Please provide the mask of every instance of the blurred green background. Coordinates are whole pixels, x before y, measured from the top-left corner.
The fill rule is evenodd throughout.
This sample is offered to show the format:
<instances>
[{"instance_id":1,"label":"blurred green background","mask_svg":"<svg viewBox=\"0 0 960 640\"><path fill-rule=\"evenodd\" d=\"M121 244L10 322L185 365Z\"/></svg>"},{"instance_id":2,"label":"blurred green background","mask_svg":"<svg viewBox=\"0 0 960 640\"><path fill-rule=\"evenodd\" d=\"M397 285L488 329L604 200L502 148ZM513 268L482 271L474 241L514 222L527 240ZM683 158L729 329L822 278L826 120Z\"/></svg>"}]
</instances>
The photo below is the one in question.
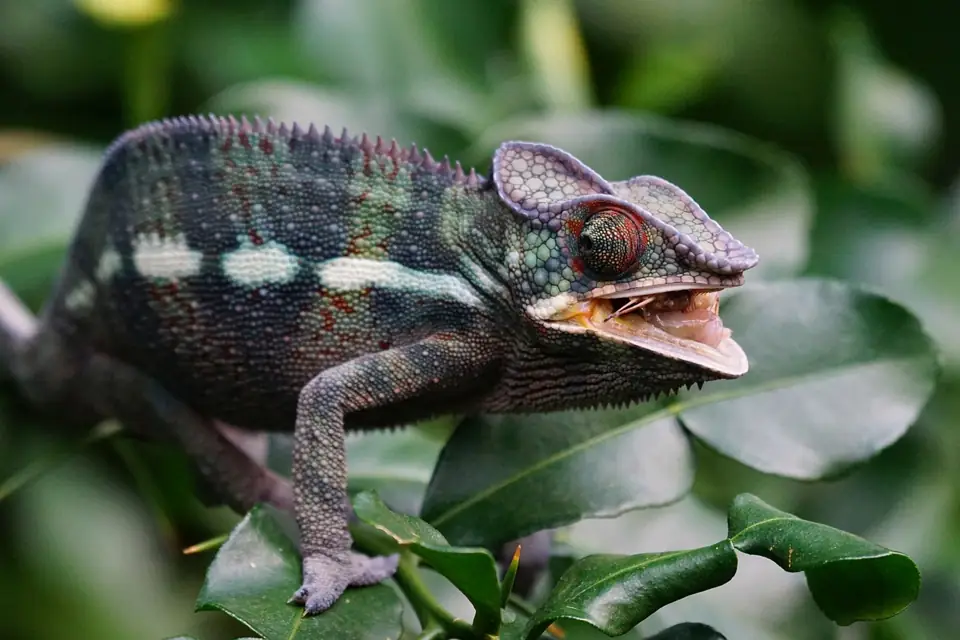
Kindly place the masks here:
<instances>
[{"instance_id":1,"label":"blurred green background","mask_svg":"<svg viewBox=\"0 0 960 640\"><path fill-rule=\"evenodd\" d=\"M911 639L960 637L960 438L955 427L960 411L960 86L958 79L960 4L952 0L887 1L772 0L0 0L0 272L39 305L104 146L122 130L152 118L195 112L245 113L380 133L487 170L488 154L503 137L539 137L585 155L609 179L662 169L700 199L692 184L703 184L719 209L746 187L767 192L733 225L759 247L765 265L757 279L813 274L863 282L913 309L941 346L945 368L939 391L909 434L851 476L834 482L807 484L764 476L701 447L695 493L674 507L577 525L571 534L609 551L661 550L691 544L676 531L722 531L722 510L736 492L749 491L799 515L832 524L912 555L925 573L921 599L904 614L885 623L837 629L820 618L798 578L758 561L743 560L742 576L722 589L669 606L658 614L661 624L697 619L714 624L731 639ZM159 638L188 632L204 640L238 637L244 630L220 615L191 613L209 556L183 556L180 549L227 530L237 518L224 510L206 510L198 503L181 457L160 446L116 440L83 451L0 504L0 638ZM0 480L65 448L7 396L0 405ZM763 176L719 153L695 154L700 145L728 148L768 169Z\"/></svg>"}]
</instances>

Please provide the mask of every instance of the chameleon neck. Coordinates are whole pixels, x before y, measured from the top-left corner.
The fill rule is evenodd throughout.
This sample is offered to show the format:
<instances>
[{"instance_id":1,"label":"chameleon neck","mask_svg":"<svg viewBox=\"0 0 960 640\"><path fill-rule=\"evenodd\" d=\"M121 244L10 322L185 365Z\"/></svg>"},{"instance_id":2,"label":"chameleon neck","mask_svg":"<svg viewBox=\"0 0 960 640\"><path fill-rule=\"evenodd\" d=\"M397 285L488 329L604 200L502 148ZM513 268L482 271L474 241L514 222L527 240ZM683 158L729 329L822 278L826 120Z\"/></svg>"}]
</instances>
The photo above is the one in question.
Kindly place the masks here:
<instances>
[{"instance_id":1,"label":"chameleon neck","mask_svg":"<svg viewBox=\"0 0 960 640\"><path fill-rule=\"evenodd\" d=\"M456 221L456 237L454 241L461 255L460 264L462 273L478 290L487 296L492 306L502 312L516 313L507 265L508 255L522 231L521 226L513 213L503 207L494 189L488 184L481 183L479 187L473 188L455 184L447 189L441 214L442 218Z\"/></svg>"}]
</instances>

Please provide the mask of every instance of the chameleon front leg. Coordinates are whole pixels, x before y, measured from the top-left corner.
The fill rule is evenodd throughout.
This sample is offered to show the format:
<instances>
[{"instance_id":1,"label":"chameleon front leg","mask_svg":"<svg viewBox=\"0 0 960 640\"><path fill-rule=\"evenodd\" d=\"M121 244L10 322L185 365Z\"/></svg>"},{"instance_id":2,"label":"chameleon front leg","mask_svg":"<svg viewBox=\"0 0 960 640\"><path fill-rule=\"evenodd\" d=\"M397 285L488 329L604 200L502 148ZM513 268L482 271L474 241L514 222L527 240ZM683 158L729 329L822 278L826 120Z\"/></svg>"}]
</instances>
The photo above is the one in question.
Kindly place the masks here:
<instances>
[{"instance_id":1,"label":"chameleon front leg","mask_svg":"<svg viewBox=\"0 0 960 640\"><path fill-rule=\"evenodd\" d=\"M392 576L397 566L397 556L371 558L351 551L351 539L348 529L347 474L344 445L344 418L351 413L386 407L419 397L430 403L434 398L455 397L464 393L458 386L468 379L473 379L494 361L494 349L480 336L437 334L413 344L363 356L323 372L306 385L300 394L296 424L292 474L295 511L301 534L303 584L290 601L303 605L308 615L322 612L334 604L347 587L374 584Z\"/></svg>"}]
</instances>

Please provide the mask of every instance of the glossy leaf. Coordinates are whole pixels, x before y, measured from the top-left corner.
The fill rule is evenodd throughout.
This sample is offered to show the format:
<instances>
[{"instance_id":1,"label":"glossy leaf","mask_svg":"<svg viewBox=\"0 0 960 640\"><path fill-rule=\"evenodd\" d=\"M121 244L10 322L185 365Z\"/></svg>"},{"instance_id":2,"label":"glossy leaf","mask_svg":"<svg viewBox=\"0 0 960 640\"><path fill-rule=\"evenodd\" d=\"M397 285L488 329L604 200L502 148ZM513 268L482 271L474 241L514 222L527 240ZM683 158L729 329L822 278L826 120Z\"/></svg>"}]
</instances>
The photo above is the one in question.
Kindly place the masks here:
<instances>
[{"instance_id":1,"label":"glossy leaf","mask_svg":"<svg viewBox=\"0 0 960 640\"><path fill-rule=\"evenodd\" d=\"M547 528L568 524L586 516L611 516L633 508L666 504L687 493L693 481L691 445L672 417L653 412L655 405L642 405L625 410L577 412L516 416L484 416L464 420L442 451L424 502L422 516L457 544L496 545Z\"/></svg>"},{"instance_id":2,"label":"glossy leaf","mask_svg":"<svg viewBox=\"0 0 960 640\"><path fill-rule=\"evenodd\" d=\"M353 502L355 511L359 519L389 536L402 547L408 548L424 560L439 573L451 581L475 606L478 614L488 621L500 619L500 588L495 560L488 550L480 548L451 547L441 533L421 519L391 511L373 491L363 491L355 496Z\"/></svg>"},{"instance_id":3,"label":"glossy leaf","mask_svg":"<svg viewBox=\"0 0 960 640\"><path fill-rule=\"evenodd\" d=\"M848 533L822 524L807 521L772 507L751 494L742 494L736 498L729 512L729 537L735 548L746 553L767 557L789 572L805 572L810 590L816 603L830 619L842 625L865 620L879 620L896 615L916 599L919 593L920 575L918 568L910 558Z\"/></svg>"},{"instance_id":4,"label":"glossy leaf","mask_svg":"<svg viewBox=\"0 0 960 640\"><path fill-rule=\"evenodd\" d=\"M288 533L290 524L269 507L257 506L236 526L208 569L206 578L197 600L197 610L220 610L237 619L267 639L302 639L341 638L372 639L400 638L402 605L395 591L386 584L348 590L331 609L318 616L302 617L302 608L285 604L300 584L300 557Z\"/></svg>"},{"instance_id":5,"label":"glossy leaf","mask_svg":"<svg viewBox=\"0 0 960 640\"><path fill-rule=\"evenodd\" d=\"M739 239L758 250L762 262L749 274L754 279L795 274L806 262L808 230L813 214L807 177L796 161L766 145L718 128L671 121L651 116L613 110L588 111L564 113L508 120L488 130L474 147L469 160L485 167L489 164L488 154L505 139L535 140L556 145L574 154L609 180L621 180L640 174L655 174L680 185L714 218Z\"/></svg>"},{"instance_id":6,"label":"glossy leaf","mask_svg":"<svg viewBox=\"0 0 960 640\"><path fill-rule=\"evenodd\" d=\"M796 612L798 600L809 601L803 576L787 574L763 558L738 554L737 574L734 580L720 588L675 602L651 615L638 628L647 635L683 622L696 621L711 625L732 640L785 640L781 630L789 624ZM564 530L558 537L563 543L553 550L550 566L555 579L565 570L564 563L594 553L633 554L660 550L702 547L727 537L726 510L721 511L706 504L696 495L689 494L681 500L665 508L631 511L616 518L584 520ZM812 620L808 619L803 628L815 634L834 625L814 610ZM807 488L797 483L792 483L798 490ZM698 476L704 473L698 466ZM763 488L771 492L768 483Z\"/></svg>"},{"instance_id":7,"label":"glossy leaf","mask_svg":"<svg viewBox=\"0 0 960 640\"><path fill-rule=\"evenodd\" d=\"M701 393L684 393L675 406L683 425L714 449L760 471L802 479L814 479L837 475L875 455L901 437L914 422L934 390L938 369L934 347L915 316L903 307L879 295L839 282L816 280L752 284L721 302L721 316L750 359L750 371L740 379L709 383Z\"/></svg>"},{"instance_id":8,"label":"glossy leaf","mask_svg":"<svg viewBox=\"0 0 960 640\"><path fill-rule=\"evenodd\" d=\"M690 550L641 554L630 556L600 555L588 556L577 561L563 574L544 604L539 608L528 623L525 633L528 640L536 639L553 621L566 619L579 620L593 625L608 635L620 635L630 630L661 607L687 596L722 585L732 579L737 567L736 555L728 540L710 546Z\"/></svg>"}]
</instances>

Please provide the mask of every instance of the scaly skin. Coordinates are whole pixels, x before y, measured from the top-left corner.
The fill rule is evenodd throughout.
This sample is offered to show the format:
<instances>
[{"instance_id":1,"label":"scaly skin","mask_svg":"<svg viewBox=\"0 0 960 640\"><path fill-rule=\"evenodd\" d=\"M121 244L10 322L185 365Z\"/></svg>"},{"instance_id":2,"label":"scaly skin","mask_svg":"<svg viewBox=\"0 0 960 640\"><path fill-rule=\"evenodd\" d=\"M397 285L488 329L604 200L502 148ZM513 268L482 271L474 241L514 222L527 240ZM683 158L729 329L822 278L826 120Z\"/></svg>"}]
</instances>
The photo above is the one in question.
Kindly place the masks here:
<instances>
[{"instance_id":1,"label":"scaly skin","mask_svg":"<svg viewBox=\"0 0 960 640\"><path fill-rule=\"evenodd\" d=\"M120 137L109 149L66 260L57 288L37 323L22 313L12 295L0 288L0 360L34 402L85 424L111 415L138 432L179 441L203 475L238 510L263 500L294 508L302 536L303 586L292 598L314 614L331 606L349 585L373 584L393 574L396 558L369 558L350 551L343 437L345 430L398 425L445 413L548 411L636 401L694 383L742 375L747 360L729 336L715 349L694 342L634 335L628 325L602 321L595 311L618 295L633 297L666 289L719 289L739 285L758 257L711 221L687 195L669 183L648 176L610 184L570 155L546 145L506 142L494 156L491 180L382 141L210 117L148 124ZM293 491L245 454L238 430L294 430Z\"/></svg>"}]
</instances>

